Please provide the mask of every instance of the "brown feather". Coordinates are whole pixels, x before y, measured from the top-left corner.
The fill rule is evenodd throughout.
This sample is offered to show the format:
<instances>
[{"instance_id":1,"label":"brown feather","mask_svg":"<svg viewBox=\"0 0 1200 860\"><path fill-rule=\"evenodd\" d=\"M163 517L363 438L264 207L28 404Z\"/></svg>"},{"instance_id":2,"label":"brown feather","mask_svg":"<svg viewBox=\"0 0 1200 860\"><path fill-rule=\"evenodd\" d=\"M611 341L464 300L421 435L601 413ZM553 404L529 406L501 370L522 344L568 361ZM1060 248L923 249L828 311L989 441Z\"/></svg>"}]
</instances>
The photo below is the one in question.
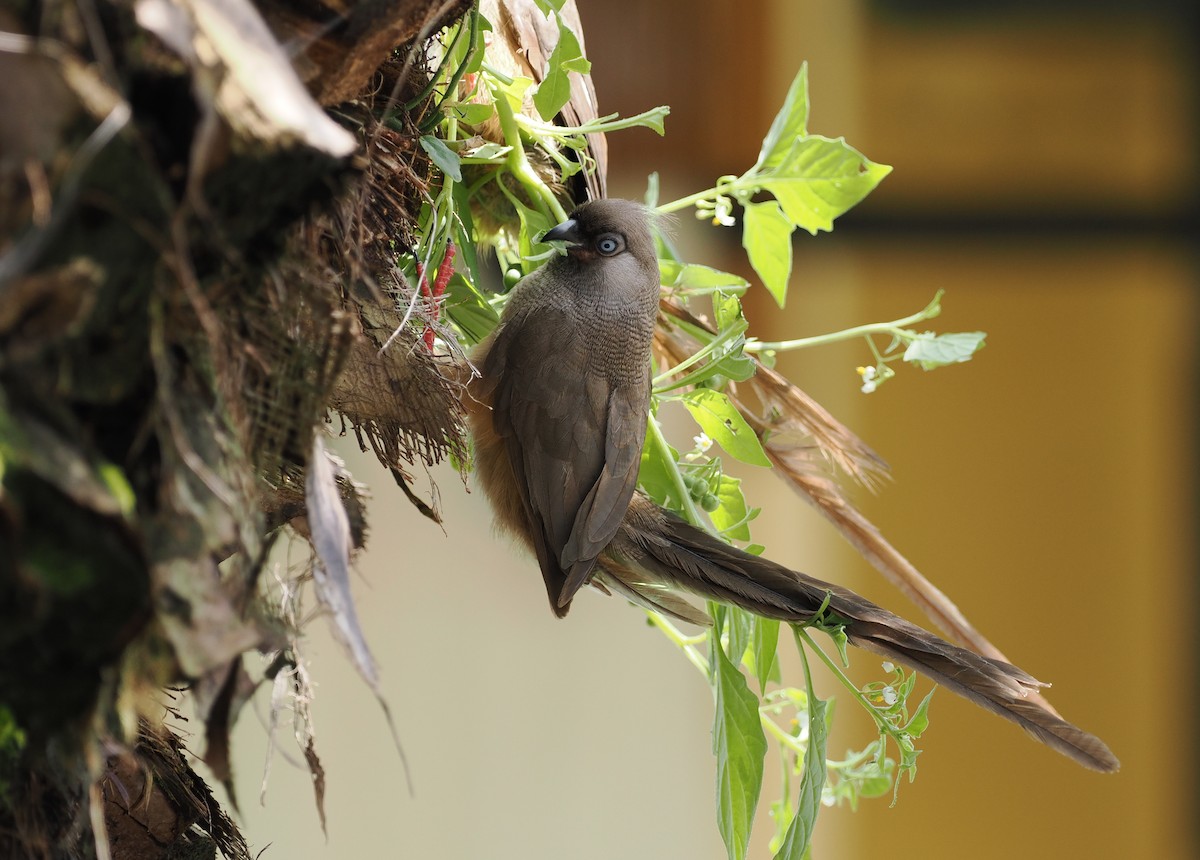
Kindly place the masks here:
<instances>
[{"instance_id":1,"label":"brown feather","mask_svg":"<svg viewBox=\"0 0 1200 860\"><path fill-rule=\"evenodd\" d=\"M979 655L945 641L844 588L798 573L768 560L742 552L654 505L640 494L634 500L625 523L608 552L631 567L647 570L675 585L715 600L731 603L762 616L800 625L811 621L824 604L826 614L841 621L850 643L905 665L988 710L1014 722L1037 739L1091 769L1108 773L1119 769L1119 762L1100 739L1069 723L1031 697L1039 687L1046 686L1014 665Z\"/></svg>"}]
</instances>

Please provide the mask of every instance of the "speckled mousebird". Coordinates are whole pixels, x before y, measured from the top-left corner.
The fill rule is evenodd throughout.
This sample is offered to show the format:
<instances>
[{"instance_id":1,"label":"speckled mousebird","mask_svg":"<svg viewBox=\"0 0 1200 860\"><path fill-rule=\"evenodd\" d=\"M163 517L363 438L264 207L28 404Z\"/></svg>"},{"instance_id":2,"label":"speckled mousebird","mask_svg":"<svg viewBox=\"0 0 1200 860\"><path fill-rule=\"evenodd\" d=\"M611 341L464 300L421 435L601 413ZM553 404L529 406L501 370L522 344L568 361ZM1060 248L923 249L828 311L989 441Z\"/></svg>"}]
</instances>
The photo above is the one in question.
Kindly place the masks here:
<instances>
[{"instance_id":1,"label":"speckled mousebird","mask_svg":"<svg viewBox=\"0 0 1200 860\"><path fill-rule=\"evenodd\" d=\"M1069 723L1028 694L1044 685L1014 665L986 658L945 641L849 591L738 550L653 503L635 487L650 403L650 355L660 289L650 211L635 202L603 198L583 205L544 238L566 242L566 255L553 258L518 284L495 331L477 349L472 359L482 376L468 398L479 480L502 527L520 537L536 554L554 614L565 617L575 593L587 583L618 592L639 603L691 620L707 620L674 592L690 592L789 623L807 623L822 606L843 621L849 642L905 665L987 709L1017 723L1036 738L1089 768L1114 772L1120 764L1101 740Z\"/></svg>"}]
</instances>

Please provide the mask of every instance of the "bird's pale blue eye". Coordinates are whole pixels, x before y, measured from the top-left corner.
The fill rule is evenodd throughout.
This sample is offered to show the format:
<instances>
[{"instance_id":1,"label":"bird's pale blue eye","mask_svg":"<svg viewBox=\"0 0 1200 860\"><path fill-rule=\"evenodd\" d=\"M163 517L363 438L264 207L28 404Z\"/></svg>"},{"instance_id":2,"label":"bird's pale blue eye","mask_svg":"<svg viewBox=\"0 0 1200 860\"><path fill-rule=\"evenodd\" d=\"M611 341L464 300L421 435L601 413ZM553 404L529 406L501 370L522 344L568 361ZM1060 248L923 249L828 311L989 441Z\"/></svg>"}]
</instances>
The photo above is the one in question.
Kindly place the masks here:
<instances>
[{"instance_id":1,"label":"bird's pale blue eye","mask_svg":"<svg viewBox=\"0 0 1200 860\"><path fill-rule=\"evenodd\" d=\"M601 255L610 256L619 252L623 247L623 242L620 237L614 234L605 234L598 239L595 246L597 250Z\"/></svg>"}]
</instances>

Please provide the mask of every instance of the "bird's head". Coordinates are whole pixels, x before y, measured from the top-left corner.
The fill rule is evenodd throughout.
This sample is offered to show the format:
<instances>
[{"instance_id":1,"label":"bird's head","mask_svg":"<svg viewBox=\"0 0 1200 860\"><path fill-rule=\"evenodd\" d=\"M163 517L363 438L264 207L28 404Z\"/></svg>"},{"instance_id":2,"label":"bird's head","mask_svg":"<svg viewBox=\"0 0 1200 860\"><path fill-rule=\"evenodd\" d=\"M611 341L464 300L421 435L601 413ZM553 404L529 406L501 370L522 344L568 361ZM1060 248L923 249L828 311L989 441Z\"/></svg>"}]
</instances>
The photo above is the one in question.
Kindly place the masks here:
<instances>
[{"instance_id":1,"label":"bird's head","mask_svg":"<svg viewBox=\"0 0 1200 860\"><path fill-rule=\"evenodd\" d=\"M651 223L652 211L640 203L618 199L599 199L582 205L572 212L570 218L547 232L543 237L544 241L565 241L567 256L577 263L587 266L600 265L604 268L623 268L631 262L643 270L657 270L657 259Z\"/></svg>"}]
</instances>

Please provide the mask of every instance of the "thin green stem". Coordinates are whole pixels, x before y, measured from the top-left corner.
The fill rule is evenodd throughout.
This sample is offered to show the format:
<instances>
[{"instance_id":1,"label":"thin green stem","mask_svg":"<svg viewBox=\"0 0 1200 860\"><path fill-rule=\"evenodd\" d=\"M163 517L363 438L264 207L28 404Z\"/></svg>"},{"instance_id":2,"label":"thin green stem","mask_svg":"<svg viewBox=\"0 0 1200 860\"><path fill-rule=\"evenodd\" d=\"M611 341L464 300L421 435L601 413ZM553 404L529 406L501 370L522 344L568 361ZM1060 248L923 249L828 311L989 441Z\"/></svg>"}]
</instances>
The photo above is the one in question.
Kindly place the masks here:
<instances>
[{"instance_id":1,"label":"thin green stem","mask_svg":"<svg viewBox=\"0 0 1200 860\"><path fill-rule=\"evenodd\" d=\"M708 673L708 663L695 646L696 638L686 636L658 612L647 611L647 618L679 648L693 665L707 677ZM701 642L706 637L700 637Z\"/></svg>"},{"instance_id":2,"label":"thin green stem","mask_svg":"<svg viewBox=\"0 0 1200 860\"><path fill-rule=\"evenodd\" d=\"M485 60L481 66L482 70L498 82L504 86L510 86L514 83L514 79Z\"/></svg>"},{"instance_id":3,"label":"thin green stem","mask_svg":"<svg viewBox=\"0 0 1200 860\"><path fill-rule=\"evenodd\" d=\"M872 336L868 335L864 337L878 365L884 364L887 360L879 351Z\"/></svg>"},{"instance_id":4,"label":"thin green stem","mask_svg":"<svg viewBox=\"0 0 1200 860\"><path fill-rule=\"evenodd\" d=\"M910 334L903 329L908 326L936 317L940 312L940 298L943 292L939 289L933 300L921 311L893 321L861 325L829 334L791 340L770 342L753 340L748 340L743 350L747 352L784 351L822 345L860 337L869 337L876 334L889 334L902 339Z\"/></svg>"},{"instance_id":5,"label":"thin green stem","mask_svg":"<svg viewBox=\"0 0 1200 860\"><path fill-rule=\"evenodd\" d=\"M773 719L760 708L761 721L768 734L772 735L781 745L786 747L798 755L803 756L807 749L805 745L799 743L796 737L783 730Z\"/></svg>"},{"instance_id":6,"label":"thin green stem","mask_svg":"<svg viewBox=\"0 0 1200 860\"><path fill-rule=\"evenodd\" d=\"M714 187L704 191L695 193L658 206L657 211L661 213L667 213L676 212L690 207L704 200L715 198L718 194L722 193L721 189Z\"/></svg>"},{"instance_id":7,"label":"thin green stem","mask_svg":"<svg viewBox=\"0 0 1200 860\"><path fill-rule=\"evenodd\" d=\"M444 140L451 143L457 141L458 123L457 117L448 117L446 131ZM443 174L443 192L450 196L453 192L454 181L451 176ZM448 207L449 211L454 212L454 207L452 203Z\"/></svg>"},{"instance_id":8,"label":"thin green stem","mask_svg":"<svg viewBox=\"0 0 1200 860\"><path fill-rule=\"evenodd\" d=\"M657 123L652 122L657 118L666 115L666 110L660 106L630 117L620 118L615 114L577 126L566 128L547 123L519 114L516 121L531 134L540 137L550 137L563 142L581 135L612 132L629 128L649 125L657 131L661 126L661 121Z\"/></svg>"},{"instance_id":9,"label":"thin green stem","mask_svg":"<svg viewBox=\"0 0 1200 860\"><path fill-rule=\"evenodd\" d=\"M664 213L675 212L695 205L706 200L711 200L723 195L737 198L744 205L761 187L758 181L759 177L752 171L741 176L729 175L719 178L716 185L706 190L657 206L658 211Z\"/></svg>"},{"instance_id":10,"label":"thin green stem","mask_svg":"<svg viewBox=\"0 0 1200 860\"><path fill-rule=\"evenodd\" d=\"M811 648L852 695L872 717L882 731L894 736L894 730L879 714L874 706L869 702L861 691L836 663L819 647L803 627L793 626L794 634ZM806 681L810 680L808 676L808 664L803 649L799 649L805 666Z\"/></svg>"}]
</instances>

